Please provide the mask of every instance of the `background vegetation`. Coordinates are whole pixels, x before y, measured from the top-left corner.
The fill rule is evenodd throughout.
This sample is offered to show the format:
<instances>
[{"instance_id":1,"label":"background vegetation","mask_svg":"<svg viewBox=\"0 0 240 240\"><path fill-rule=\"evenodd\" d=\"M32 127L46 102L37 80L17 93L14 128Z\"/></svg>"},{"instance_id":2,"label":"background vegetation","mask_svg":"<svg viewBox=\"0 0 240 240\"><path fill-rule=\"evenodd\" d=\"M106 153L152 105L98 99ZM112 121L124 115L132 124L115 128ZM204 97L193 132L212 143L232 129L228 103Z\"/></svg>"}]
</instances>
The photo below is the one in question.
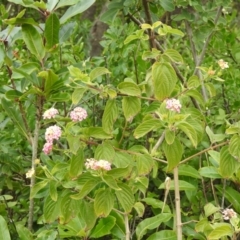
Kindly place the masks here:
<instances>
[{"instance_id":1,"label":"background vegetation","mask_svg":"<svg viewBox=\"0 0 240 240\"><path fill-rule=\"evenodd\" d=\"M240 91L239 71L240 57L240 18L239 14L240 4L238 0L114 0L110 1L60 0L39 1L27 0L3 0L0 6L0 190L0 240L19 239L24 240L85 239L157 239L239 239L240 192L240 125L239 121ZM51 108L58 109L58 114L48 118L46 111ZM61 133L55 131L54 124L61 128ZM76 113L76 107L81 107L81 113ZM72 117L74 113L78 116L75 122ZM46 142L51 144L46 152ZM53 138L49 143L49 136Z\"/></svg>"}]
</instances>

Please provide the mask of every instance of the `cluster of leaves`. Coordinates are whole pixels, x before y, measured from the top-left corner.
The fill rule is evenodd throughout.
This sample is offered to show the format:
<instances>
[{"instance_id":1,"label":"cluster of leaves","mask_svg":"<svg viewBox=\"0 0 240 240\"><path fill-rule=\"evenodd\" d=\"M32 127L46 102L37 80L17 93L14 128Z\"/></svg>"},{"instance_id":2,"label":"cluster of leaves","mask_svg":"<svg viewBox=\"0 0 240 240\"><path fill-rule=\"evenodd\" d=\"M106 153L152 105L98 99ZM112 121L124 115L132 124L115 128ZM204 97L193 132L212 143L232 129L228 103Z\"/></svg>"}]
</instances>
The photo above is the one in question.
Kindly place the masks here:
<instances>
[{"instance_id":1,"label":"cluster of leaves","mask_svg":"<svg viewBox=\"0 0 240 240\"><path fill-rule=\"evenodd\" d=\"M21 5L22 10L14 17L8 15L8 9L1 5L0 59L1 75L0 87L1 93L0 133L1 137L0 156L1 175L0 218L0 239L13 239L86 239L110 237L116 239L180 239L185 236L189 239L217 239L237 236L239 232L239 217L225 223L220 210L231 205L236 212L240 213L238 186L240 179L240 126L237 115L238 97L238 84L236 80L239 74L237 67L239 61L238 46L232 39L238 39L236 2L221 0L210 2L171 0L150 1L116 0L110 2L107 10L100 18L110 25L101 44L104 48L103 57L87 59L82 42L76 40L79 35L80 24L74 16L84 11L93 4L95 0L57 1L40 2L28 0L12 0L7 2ZM42 153L45 129L51 124L58 124L63 130L62 136L49 156ZM86 169L86 158L103 159L109 161L113 167L110 171ZM81 123L71 122L67 113L75 106L85 107L89 117ZM182 106L180 113L166 109L166 99L178 98ZM59 109L59 116L49 120L42 120L43 111L52 106ZM181 193L182 226L176 213L181 211L173 201L173 189L177 195L177 188ZM27 12L40 12L43 17L40 23L32 17L26 17ZM216 62L221 58L229 63L229 69L221 69ZM28 168L33 168L35 172L30 181L24 175ZM173 179L165 182L166 175ZM34 202L34 215L30 208Z\"/></svg>"}]
</instances>

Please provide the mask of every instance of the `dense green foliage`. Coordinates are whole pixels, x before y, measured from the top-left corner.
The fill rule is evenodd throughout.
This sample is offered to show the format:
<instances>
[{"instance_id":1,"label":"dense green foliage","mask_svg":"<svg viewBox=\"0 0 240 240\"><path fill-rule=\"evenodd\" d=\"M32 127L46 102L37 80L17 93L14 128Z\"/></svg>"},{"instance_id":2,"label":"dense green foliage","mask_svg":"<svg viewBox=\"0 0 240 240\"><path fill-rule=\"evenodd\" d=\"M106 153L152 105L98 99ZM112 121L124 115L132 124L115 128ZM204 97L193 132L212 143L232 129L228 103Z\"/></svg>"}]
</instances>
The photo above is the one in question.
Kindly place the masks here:
<instances>
[{"instance_id":1,"label":"dense green foliage","mask_svg":"<svg viewBox=\"0 0 240 240\"><path fill-rule=\"evenodd\" d=\"M240 231L240 195L239 191L240 177L240 124L239 120L240 92L239 70L240 58L239 36L240 17L239 13L240 5L238 1L230 0L201 1L197 0L111 0L99 18L108 25L101 42L102 52L100 56L90 57L91 47L90 41L93 30L90 21L79 16L93 5L104 8L98 0L51 0L47 1L19 0L10 0L0 6L0 181L0 240L17 239L24 240L85 239L145 239L149 240L170 239L237 239ZM48 110L52 108L59 110L50 116Z\"/></svg>"}]
</instances>

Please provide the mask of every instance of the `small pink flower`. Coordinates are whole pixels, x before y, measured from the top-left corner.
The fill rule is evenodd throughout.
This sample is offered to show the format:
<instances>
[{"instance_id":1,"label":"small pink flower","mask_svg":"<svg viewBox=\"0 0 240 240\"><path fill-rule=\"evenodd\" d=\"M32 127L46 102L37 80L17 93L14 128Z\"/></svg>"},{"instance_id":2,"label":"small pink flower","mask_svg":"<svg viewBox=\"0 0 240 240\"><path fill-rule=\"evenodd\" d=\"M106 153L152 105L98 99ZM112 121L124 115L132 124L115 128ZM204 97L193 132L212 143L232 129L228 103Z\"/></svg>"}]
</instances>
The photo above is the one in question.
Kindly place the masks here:
<instances>
[{"instance_id":1,"label":"small pink flower","mask_svg":"<svg viewBox=\"0 0 240 240\"><path fill-rule=\"evenodd\" d=\"M98 162L97 160L96 166L97 164L98 168L103 169L107 171L111 170L111 163L105 160L99 160Z\"/></svg>"},{"instance_id":2,"label":"small pink flower","mask_svg":"<svg viewBox=\"0 0 240 240\"><path fill-rule=\"evenodd\" d=\"M61 128L56 125L52 126L46 129L45 136L46 141L50 143L52 143L54 139L57 140L60 138L62 131L61 133Z\"/></svg>"},{"instance_id":3,"label":"small pink flower","mask_svg":"<svg viewBox=\"0 0 240 240\"><path fill-rule=\"evenodd\" d=\"M223 69L229 68L228 62L226 62L222 59L221 58L218 62L218 64L222 70Z\"/></svg>"},{"instance_id":4,"label":"small pink flower","mask_svg":"<svg viewBox=\"0 0 240 240\"><path fill-rule=\"evenodd\" d=\"M77 122L78 121L80 122L87 118L87 111L84 109L80 107L76 107L73 111L70 112L70 117L73 122Z\"/></svg>"},{"instance_id":5,"label":"small pink flower","mask_svg":"<svg viewBox=\"0 0 240 240\"><path fill-rule=\"evenodd\" d=\"M179 100L173 98L171 99L167 99L166 102L166 108L172 111L174 111L180 113L180 110L182 106Z\"/></svg>"},{"instance_id":6,"label":"small pink flower","mask_svg":"<svg viewBox=\"0 0 240 240\"><path fill-rule=\"evenodd\" d=\"M50 154L50 153L52 150L53 145L52 142L46 142L43 147L43 151L46 155Z\"/></svg>"},{"instance_id":7,"label":"small pink flower","mask_svg":"<svg viewBox=\"0 0 240 240\"><path fill-rule=\"evenodd\" d=\"M57 109L53 108L49 108L51 109L46 110L43 115L43 119L52 119L53 118L59 113Z\"/></svg>"},{"instance_id":8,"label":"small pink flower","mask_svg":"<svg viewBox=\"0 0 240 240\"><path fill-rule=\"evenodd\" d=\"M224 209L222 213L223 217L224 220L228 220L232 218L237 217L237 216L236 212L232 209L231 209L225 208L227 209Z\"/></svg>"},{"instance_id":9,"label":"small pink flower","mask_svg":"<svg viewBox=\"0 0 240 240\"><path fill-rule=\"evenodd\" d=\"M87 169L96 170L100 170L100 169L108 171L111 170L111 163L105 160L99 160L99 161L92 158L91 159L87 159L87 163L86 161L85 165Z\"/></svg>"}]
</instances>

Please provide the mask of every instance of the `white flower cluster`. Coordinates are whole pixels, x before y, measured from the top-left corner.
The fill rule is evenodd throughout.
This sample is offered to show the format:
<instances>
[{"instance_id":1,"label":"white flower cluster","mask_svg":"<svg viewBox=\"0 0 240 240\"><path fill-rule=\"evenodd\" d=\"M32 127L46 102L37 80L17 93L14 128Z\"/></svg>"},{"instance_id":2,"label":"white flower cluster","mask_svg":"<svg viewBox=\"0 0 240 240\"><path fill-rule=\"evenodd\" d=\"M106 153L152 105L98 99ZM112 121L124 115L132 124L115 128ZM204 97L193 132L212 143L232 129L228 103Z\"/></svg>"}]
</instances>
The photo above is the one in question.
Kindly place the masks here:
<instances>
[{"instance_id":1,"label":"white flower cluster","mask_svg":"<svg viewBox=\"0 0 240 240\"><path fill-rule=\"evenodd\" d=\"M232 218L237 217L237 216L236 212L232 209L229 209L227 208L222 211L222 215L224 220L228 220Z\"/></svg>"}]
</instances>

